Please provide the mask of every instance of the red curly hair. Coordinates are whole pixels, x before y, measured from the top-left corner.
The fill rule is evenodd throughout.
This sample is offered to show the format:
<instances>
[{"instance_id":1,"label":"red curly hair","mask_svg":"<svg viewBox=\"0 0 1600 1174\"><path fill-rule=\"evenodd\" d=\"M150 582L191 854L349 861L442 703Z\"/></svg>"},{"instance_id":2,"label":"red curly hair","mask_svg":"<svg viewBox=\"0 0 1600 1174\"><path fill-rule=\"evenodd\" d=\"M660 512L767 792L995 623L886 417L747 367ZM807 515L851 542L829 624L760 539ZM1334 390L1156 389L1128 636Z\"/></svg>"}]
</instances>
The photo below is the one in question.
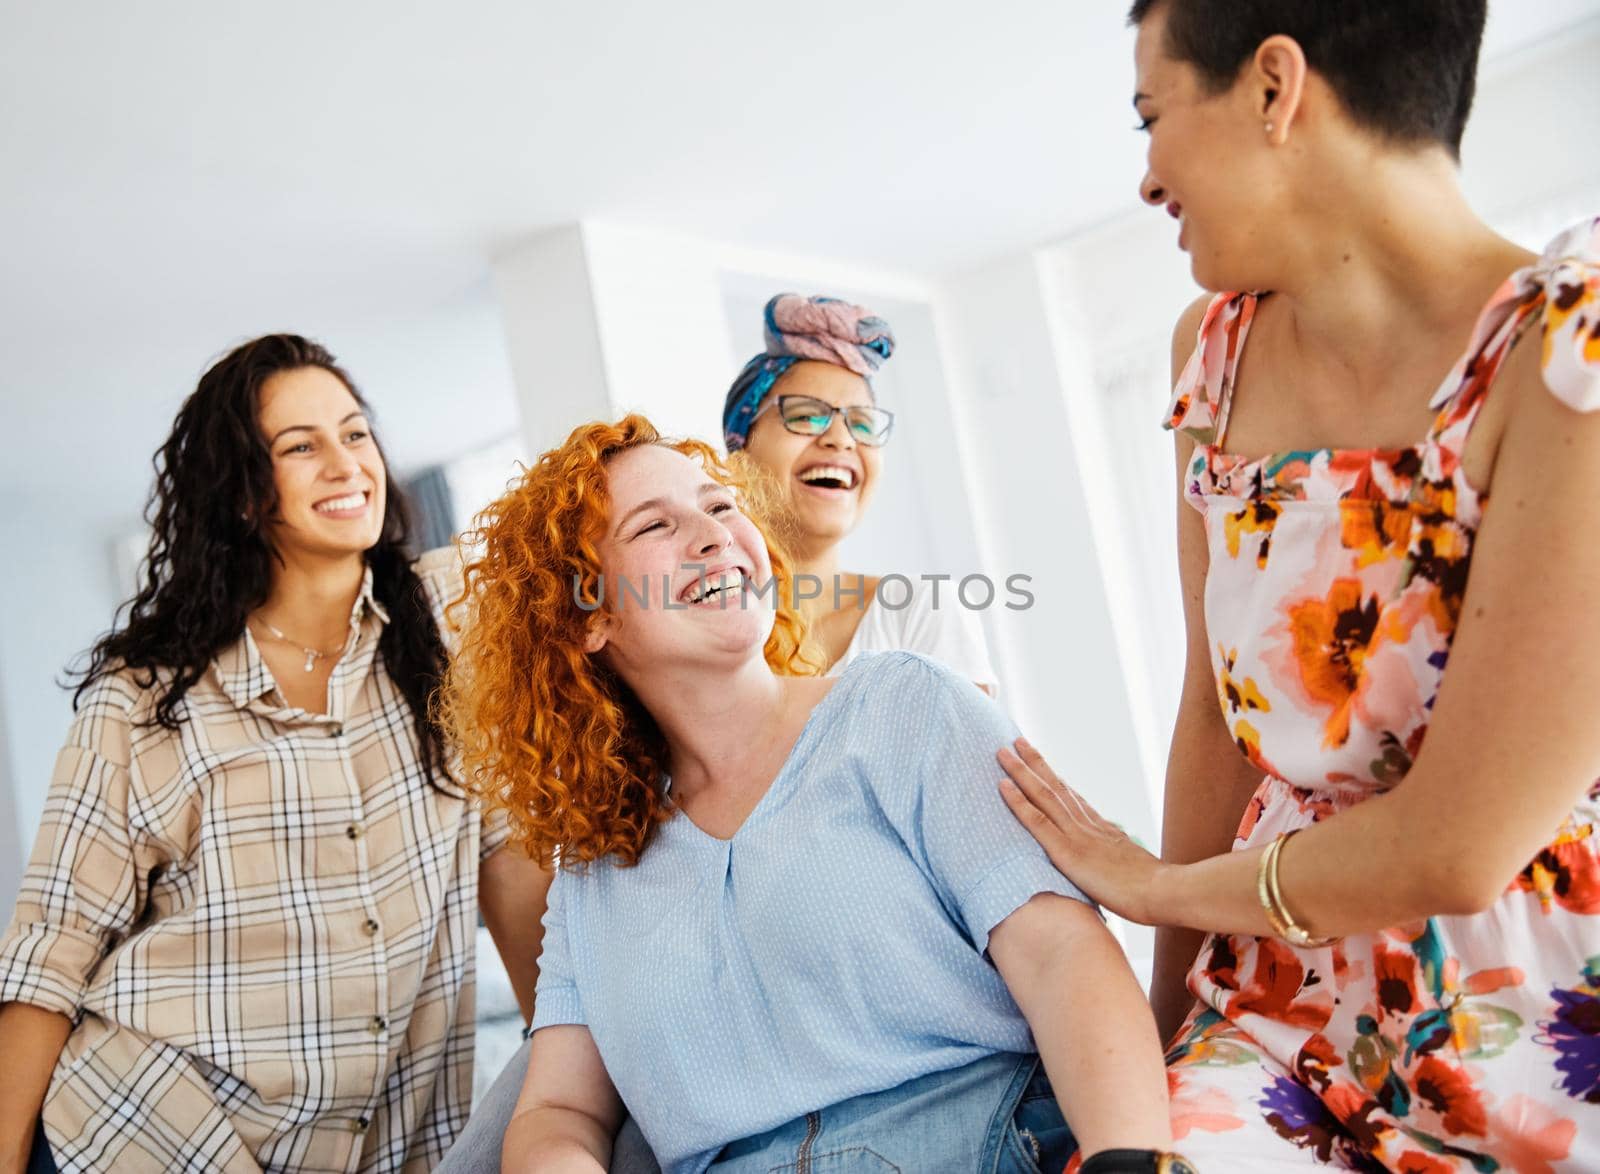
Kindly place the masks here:
<instances>
[{"instance_id":1,"label":"red curly hair","mask_svg":"<svg viewBox=\"0 0 1600 1174\"><path fill-rule=\"evenodd\" d=\"M501 497L480 514L467 542L480 550L466 565L460 640L439 693L439 717L454 738L469 782L490 808L506 810L515 838L546 866L558 851L563 864L587 863L610 856L625 866L635 865L657 826L672 809L660 787L668 749L654 721L625 684L583 646L602 571L597 548L608 522L607 464L621 452L645 445L662 445L698 461L711 478L735 490L746 513L758 517L772 496L750 469L735 470L704 442L663 439L646 417L633 413L614 423L588 423L574 430L561 446L546 453ZM808 648L805 624L792 604L790 563L769 529L781 519L770 515L762 528L778 589L776 621L763 653L776 673L813 676L821 667ZM591 610L577 606L578 593Z\"/></svg>"}]
</instances>

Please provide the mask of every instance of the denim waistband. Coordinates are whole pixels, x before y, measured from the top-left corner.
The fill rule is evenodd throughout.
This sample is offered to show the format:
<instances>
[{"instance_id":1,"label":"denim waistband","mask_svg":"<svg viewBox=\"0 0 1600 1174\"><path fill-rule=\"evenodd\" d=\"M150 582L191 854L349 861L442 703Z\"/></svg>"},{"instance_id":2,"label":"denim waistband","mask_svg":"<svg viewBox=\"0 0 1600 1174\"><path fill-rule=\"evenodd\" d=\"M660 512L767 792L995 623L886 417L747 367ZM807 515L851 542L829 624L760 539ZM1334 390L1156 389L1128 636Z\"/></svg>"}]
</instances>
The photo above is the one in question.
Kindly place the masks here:
<instances>
[{"instance_id":1,"label":"denim waistband","mask_svg":"<svg viewBox=\"0 0 1600 1174\"><path fill-rule=\"evenodd\" d=\"M1013 1116L1024 1100L1052 1095L1037 1054L997 1053L955 1069L927 1074L890 1089L860 1096L806 1115L763 1134L726 1146L709 1168L715 1174L764 1174L776 1168L807 1174L812 1169L834 1171L918 1172L959 1171L963 1174L983 1174L1016 1167L1001 1165L1009 1140L1014 1144Z\"/></svg>"}]
</instances>

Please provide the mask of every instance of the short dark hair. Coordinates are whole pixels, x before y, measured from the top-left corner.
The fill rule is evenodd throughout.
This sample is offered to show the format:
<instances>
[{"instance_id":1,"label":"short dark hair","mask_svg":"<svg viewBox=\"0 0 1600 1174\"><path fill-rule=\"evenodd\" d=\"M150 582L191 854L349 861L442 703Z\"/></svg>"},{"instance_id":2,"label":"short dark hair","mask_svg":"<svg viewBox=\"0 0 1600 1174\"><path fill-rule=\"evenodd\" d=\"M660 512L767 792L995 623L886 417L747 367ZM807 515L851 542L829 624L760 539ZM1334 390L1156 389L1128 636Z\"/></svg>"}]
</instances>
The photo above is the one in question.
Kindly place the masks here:
<instances>
[{"instance_id":1,"label":"short dark hair","mask_svg":"<svg viewBox=\"0 0 1600 1174\"><path fill-rule=\"evenodd\" d=\"M1261 42L1276 33L1290 36L1301 45L1310 67L1326 78L1355 122L1400 143L1443 143L1456 157L1475 92L1476 71L1488 0L1133 0L1129 21L1137 26L1159 4L1167 12L1166 52L1197 67L1212 92L1228 89Z\"/></svg>"}]
</instances>

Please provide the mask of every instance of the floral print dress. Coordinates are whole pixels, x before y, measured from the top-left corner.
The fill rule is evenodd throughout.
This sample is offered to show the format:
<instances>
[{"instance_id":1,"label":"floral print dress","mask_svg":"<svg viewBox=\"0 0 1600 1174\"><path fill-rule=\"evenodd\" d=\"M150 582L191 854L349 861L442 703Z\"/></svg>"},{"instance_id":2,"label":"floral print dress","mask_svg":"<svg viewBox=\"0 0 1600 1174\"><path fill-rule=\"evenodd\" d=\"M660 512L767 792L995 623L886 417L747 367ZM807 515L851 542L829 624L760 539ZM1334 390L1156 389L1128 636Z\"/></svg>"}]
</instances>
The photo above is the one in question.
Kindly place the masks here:
<instances>
[{"instance_id":1,"label":"floral print dress","mask_svg":"<svg viewBox=\"0 0 1600 1174\"><path fill-rule=\"evenodd\" d=\"M1316 450L1242 459L1223 449L1234 375L1258 300L1250 294L1219 295L1205 317L1196 351L1178 383L1168 423L1197 439L1185 496L1203 515L1210 550L1204 607L1220 702L1236 745L1265 776L1242 821L1235 848L1257 847L1392 787L1403 778L1422 744L1468 581L1473 541L1488 498L1463 475L1461 457L1469 431L1512 345L1543 343L1543 376L1550 391L1576 411L1600 410L1600 219L1564 232L1537 263L1508 277L1481 314L1467 351L1432 400L1435 422L1421 444L1397 450ZM1491 909L1471 917L1439 917L1307 950L1252 936L1209 936L1188 977L1201 1003L1168 1056L1177 1146L1203 1170L1250 1171L1315 1165L1408 1171L1600 1171L1600 791L1596 785Z\"/></svg>"}]
</instances>

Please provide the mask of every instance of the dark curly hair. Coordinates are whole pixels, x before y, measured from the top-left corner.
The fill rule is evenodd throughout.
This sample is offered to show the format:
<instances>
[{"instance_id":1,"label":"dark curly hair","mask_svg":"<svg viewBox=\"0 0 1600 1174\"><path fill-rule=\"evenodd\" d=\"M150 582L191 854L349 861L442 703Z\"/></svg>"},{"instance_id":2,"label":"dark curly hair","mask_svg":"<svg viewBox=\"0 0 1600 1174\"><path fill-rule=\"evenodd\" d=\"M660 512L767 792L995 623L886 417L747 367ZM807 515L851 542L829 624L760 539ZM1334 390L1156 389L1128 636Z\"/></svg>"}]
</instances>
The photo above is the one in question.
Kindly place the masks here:
<instances>
[{"instance_id":1,"label":"dark curly hair","mask_svg":"<svg viewBox=\"0 0 1600 1174\"><path fill-rule=\"evenodd\" d=\"M367 406L352 380L323 345L297 335L273 333L241 345L213 364L179 410L170 435L154 456L155 483L144 515L153 530L136 595L120 609L117 624L92 647L83 668L72 671L75 709L96 682L126 667L141 687L159 690L151 724L176 730L184 697L205 673L215 656L242 636L248 614L267 599L276 556L262 528L277 506L271 455L257 425L261 387L274 374L314 366L335 375L366 410ZM376 598L391 615L378 643L382 663L412 710L422 763L430 779L444 768L444 741L429 707L446 665L446 652L421 582L412 568L407 508L398 487L390 481L380 539L366 554Z\"/></svg>"}]
</instances>

